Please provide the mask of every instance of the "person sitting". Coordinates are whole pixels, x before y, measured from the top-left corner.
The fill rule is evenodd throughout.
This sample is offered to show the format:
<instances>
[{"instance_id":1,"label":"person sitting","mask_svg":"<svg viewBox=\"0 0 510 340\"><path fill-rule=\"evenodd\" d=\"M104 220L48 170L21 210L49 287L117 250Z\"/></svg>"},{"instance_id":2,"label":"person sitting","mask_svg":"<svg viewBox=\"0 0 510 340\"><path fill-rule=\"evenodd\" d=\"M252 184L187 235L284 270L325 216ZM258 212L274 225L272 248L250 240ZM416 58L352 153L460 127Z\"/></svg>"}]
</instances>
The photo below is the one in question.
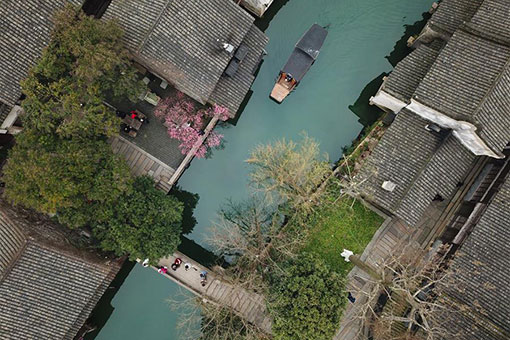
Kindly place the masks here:
<instances>
[{"instance_id":1,"label":"person sitting","mask_svg":"<svg viewBox=\"0 0 510 340\"><path fill-rule=\"evenodd\" d=\"M174 262L171 266L171 268L175 271L179 268L182 263L182 259L178 258L176 258Z\"/></svg>"},{"instance_id":2,"label":"person sitting","mask_svg":"<svg viewBox=\"0 0 510 340\"><path fill-rule=\"evenodd\" d=\"M286 82L291 82L293 79L292 75L290 74L286 74L285 79Z\"/></svg>"},{"instance_id":3,"label":"person sitting","mask_svg":"<svg viewBox=\"0 0 510 340\"><path fill-rule=\"evenodd\" d=\"M167 269L169 269L165 266L161 266L158 268L158 272L162 274L166 274L167 273Z\"/></svg>"},{"instance_id":4,"label":"person sitting","mask_svg":"<svg viewBox=\"0 0 510 340\"><path fill-rule=\"evenodd\" d=\"M207 280L206 279L202 279L200 282L202 287L205 287L207 283Z\"/></svg>"},{"instance_id":5,"label":"person sitting","mask_svg":"<svg viewBox=\"0 0 510 340\"><path fill-rule=\"evenodd\" d=\"M130 117L133 119L137 119L138 115L136 111L137 110L134 110L130 111Z\"/></svg>"},{"instance_id":6,"label":"person sitting","mask_svg":"<svg viewBox=\"0 0 510 340\"><path fill-rule=\"evenodd\" d=\"M200 277L201 279L206 280L207 278L207 271L203 270L202 272L201 270Z\"/></svg>"}]
</instances>

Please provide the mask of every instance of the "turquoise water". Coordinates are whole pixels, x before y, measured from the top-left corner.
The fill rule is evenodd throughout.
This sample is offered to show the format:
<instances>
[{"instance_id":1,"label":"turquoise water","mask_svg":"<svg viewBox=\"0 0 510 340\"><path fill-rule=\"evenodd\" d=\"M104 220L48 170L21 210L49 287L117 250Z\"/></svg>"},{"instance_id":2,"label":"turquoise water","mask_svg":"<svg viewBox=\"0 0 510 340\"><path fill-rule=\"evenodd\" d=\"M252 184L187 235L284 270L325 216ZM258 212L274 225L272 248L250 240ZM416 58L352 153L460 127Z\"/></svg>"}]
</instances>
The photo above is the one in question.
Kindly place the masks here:
<instances>
[{"instance_id":1,"label":"turquoise water","mask_svg":"<svg viewBox=\"0 0 510 340\"><path fill-rule=\"evenodd\" d=\"M343 146L348 145L359 133L362 128L357 116L350 111L349 106L355 103L364 87L381 73L390 71L392 67L386 58L404 32L404 24L411 24L420 19L422 14L431 4L430 0L290 0L278 13L265 33L271 38L266 49L268 53L252 88L253 94L235 126L217 130L225 136L225 149L214 151L211 159L195 159L177 184L183 189L201 195L194 213L197 223L190 238L205 246L211 220L222 203L228 199L239 200L247 196L247 166L243 161L248 158L250 152L257 144L269 142L281 138L298 140L302 131L321 142L321 150L335 162L341 155ZM328 28L328 36L317 60L296 90L281 105L269 99L269 94L280 69L286 61L299 37L315 22Z\"/></svg>"},{"instance_id":2,"label":"turquoise water","mask_svg":"<svg viewBox=\"0 0 510 340\"><path fill-rule=\"evenodd\" d=\"M363 126L358 121L358 117L348 108L357 101L365 86L392 68L390 62L386 59L404 33L405 27L421 19L423 14L431 5L432 0L289 0L276 14L265 32L271 39L266 49L268 53L252 87L253 93L235 126L221 127L217 130L225 136L225 149L214 151L210 159L194 160L178 183L183 190L199 194L200 198L194 213L197 223L189 237L205 247L209 228L218 208L228 199L238 200L247 197L247 168L244 161L255 146L281 138L297 139L303 130L320 142L322 151L329 154L332 162L341 156L342 148L358 135ZM154 272L136 265L130 273L112 301L113 312L96 339L103 340L182 339L175 327L180 313L171 309L166 300L170 296L183 293L177 285ZM280 105L270 100L269 95L279 70L290 54L296 41L315 22L328 27L329 34L317 60L296 90ZM283 2L277 0L272 6L277 6Z\"/></svg>"}]
</instances>

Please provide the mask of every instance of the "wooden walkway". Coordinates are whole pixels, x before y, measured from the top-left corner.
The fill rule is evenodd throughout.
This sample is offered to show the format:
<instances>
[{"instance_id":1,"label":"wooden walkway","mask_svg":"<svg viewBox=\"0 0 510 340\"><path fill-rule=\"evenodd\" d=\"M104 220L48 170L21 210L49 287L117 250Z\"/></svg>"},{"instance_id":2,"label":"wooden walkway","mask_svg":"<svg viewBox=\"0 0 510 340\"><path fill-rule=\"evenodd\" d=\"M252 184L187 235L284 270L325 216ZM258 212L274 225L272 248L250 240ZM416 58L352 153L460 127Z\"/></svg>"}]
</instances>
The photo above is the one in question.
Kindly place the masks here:
<instances>
[{"instance_id":1,"label":"wooden walkway","mask_svg":"<svg viewBox=\"0 0 510 340\"><path fill-rule=\"evenodd\" d=\"M156 183L156 187L166 192L170 190L171 186L169 182L175 172L175 170L151 155L139 147L120 136L115 136L110 141L114 153L121 155L125 158L134 176L147 175L153 178Z\"/></svg>"},{"instance_id":2,"label":"wooden walkway","mask_svg":"<svg viewBox=\"0 0 510 340\"><path fill-rule=\"evenodd\" d=\"M361 259L374 266L375 266L390 255L396 249L403 247L413 241L415 237L415 230L408 227L401 221L397 219L386 218L386 219L362 254ZM356 304L349 303L343 315L339 330L333 340L355 340L359 339L361 323L355 318L356 312ZM347 289L352 292L355 298L361 298L354 293L364 290L371 284L366 282L368 275L356 267L348 274L348 282Z\"/></svg>"},{"instance_id":3,"label":"wooden walkway","mask_svg":"<svg viewBox=\"0 0 510 340\"><path fill-rule=\"evenodd\" d=\"M205 267L181 253L177 252L172 255L159 261L159 265L168 267L168 271L165 276L200 297L219 304L232 308L240 317L257 326L265 332L271 335L271 326L272 322L271 318L267 315L263 296L255 293L249 292L243 289L235 286L218 277L210 269ZM183 262L181 266L175 271L171 270L171 265L177 257L181 258ZM204 270L207 271L207 284L203 288L200 283L200 272ZM184 263L190 263L192 266L187 272L184 267Z\"/></svg>"}]
</instances>

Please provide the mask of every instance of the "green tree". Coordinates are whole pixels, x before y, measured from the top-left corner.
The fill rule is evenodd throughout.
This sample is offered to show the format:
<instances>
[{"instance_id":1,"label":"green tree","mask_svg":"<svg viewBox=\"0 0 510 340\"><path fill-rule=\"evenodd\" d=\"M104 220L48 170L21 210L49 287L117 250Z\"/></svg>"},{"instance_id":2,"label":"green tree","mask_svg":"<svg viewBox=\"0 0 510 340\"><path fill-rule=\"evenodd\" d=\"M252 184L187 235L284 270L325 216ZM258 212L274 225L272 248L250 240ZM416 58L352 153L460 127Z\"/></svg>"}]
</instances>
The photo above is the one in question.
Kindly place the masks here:
<instances>
[{"instance_id":1,"label":"green tree","mask_svg":"<svg viewBox=\"0 0 510 340\"><path fill-rule=\"evenodd\" d=\"M10 154L5 173L6 197L14 202L44 213L57 214L60 221L74 227L90 223L94 204L108 204L114 201L131 186L131 175L124 161L113 154L106 138L118 133L120 122L113 111L102 103L108 95L133 97L140 89L140 83L122 44L122 30L113 22L99 21L85 15L70 4L54 16L55 25L48 48L44 49L41 57L21 86L26 97L22 103L25 113L22 117L24 131L16 137L16 144Z\"/></svg>"},{"instance_id":2,"label":"green tree","mask_svg":"<svg viewBox=\"0 0 510 340\"><path fill-rule=\"evenodd\" d=\"M110 144L103 140L91 140L87 143L82 143L78 140L70 139L63 140L51 135L39 135L36 131L27 130L16 137L16 144L10 152L8 162L4 170L4 179L6 183L5 194L6 198L14 203L45 213L56 214L61 222L73 227L81 226L87 224L93 215L87 211L94 202L105 204L117 200L119 196L131 186L131 178L126 162L112 153Z\"/></svg>"},{"instance_id":3,"label":"green tree","mask_svg":"<svg viewBox=\"0 0 510 340\"><path fill-rule=\"evenodd\" d=\"M181 225L183 206L176 198L166 195L154 187L154 181L149 177L145 176L136 178L132 189L120 196L118 200L108 205L97 205L95 212L97 220L93 228L95 235L100 239L102 248L106 250L113 251L118 255L129 254L131 259L143 259L148 258L154 263L160 258L168 255L174 252L180 242Z\"/></svg>"},{"instance_id":4,"label":"green tree","mask_svg":"<svg viewBox=\"0 0 510 340\"><path fill-rule=\"evenodd\" d=\"M284 264L283 273L275 274L271 277L271 281L268 302L269 311L273 317L273 334L275 339L286 340L302 339L313 340L331 340L339 326L340 319L342 314L346 297L344 290L344 281L339 275L333 272L319 259L307 253L303 253L295 259Z\"/></svg>"},{"instance_id":5,"label":"green tree","mask_svg":"<svg viewBox=\"0 0 510 340\"><path fill-rule=\"evenodd\" d=\"M69 4L63 10L56 13L54 20L55 24L48 47L44 49L41 57L38 62L31 70L27 79L22 82L22 90L26 97L22 104L26 113L23 118L24 127L47 133L54 133L64 138L75 137L91 138L112 135L118 132L119 121L114 112L106 107L103 102L107 97L126 98L136 101L144 85L138 78L122 42L122 30L115 22L98 20L86 15Z\"/></svg>"}]
</instances>

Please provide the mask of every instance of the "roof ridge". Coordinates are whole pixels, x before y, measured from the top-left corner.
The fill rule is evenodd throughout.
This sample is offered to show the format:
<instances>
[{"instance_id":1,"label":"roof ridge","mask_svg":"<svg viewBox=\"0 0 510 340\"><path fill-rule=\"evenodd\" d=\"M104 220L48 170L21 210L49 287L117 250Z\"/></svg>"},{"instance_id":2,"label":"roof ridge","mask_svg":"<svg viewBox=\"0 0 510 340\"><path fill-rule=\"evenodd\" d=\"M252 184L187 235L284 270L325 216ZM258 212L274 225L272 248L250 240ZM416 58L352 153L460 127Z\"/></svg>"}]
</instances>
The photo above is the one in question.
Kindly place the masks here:
<instances>
[{"instance_id":1,"label":"roof ridge","mask_svg":"<svg viewBox=\"0 0 510 340\"><path fill-rule=\"evenodd\" d=\"M510 54L507 59L507 60L496 78L492 84L489 88L484 96L475 110L473 114L473 118L474 117L476 122L477 122L479 114L483 105L487 100L489 96L493 93L496 86L499 85L499 84L506 70L510 68ZM500 151L495 151L498 152Z\"/></svg>"},{"instance_id":2,"label":"roof ridge","mask_svg":"<svg viewBox=\"0 0 510 340\"><path fill-rule=\"evenodd\" d=\"M24 253L28 245L29 241L30 240L26 239L23 245L19 250L14 258L8 266L1 277L0 278L0 286L1 286L12 270L13 268Z\"/></svg>"},{"instance_id":3,"label":"roof ridge","mask_svg":"<svg viewBox=\"0 0 510 340\"><path fill-rule=\"evenodd\" d=\"M167 0L167 1L157 18L149 29L137 48L137 52L141 52L142 49L146 43L152 33L161 20L163 13L165 13L170 3L171 2L175 0Z\"/></svg>"},{"instance_id":4,"label":"roof ridge","mask_svg":"<svg viewBox=\"0 0 510 340\"><path fill-rule=\"evenodd\" d=\"M490 32L483 31L474 27L474 23L470 21L462 24L459 26L458 30L464 31L464 32L472 34L479 37L496 43L502 45L509 47L510 47L510 39L508 39L498 34L494 34Z\"/></svg>"}]
</instances>

